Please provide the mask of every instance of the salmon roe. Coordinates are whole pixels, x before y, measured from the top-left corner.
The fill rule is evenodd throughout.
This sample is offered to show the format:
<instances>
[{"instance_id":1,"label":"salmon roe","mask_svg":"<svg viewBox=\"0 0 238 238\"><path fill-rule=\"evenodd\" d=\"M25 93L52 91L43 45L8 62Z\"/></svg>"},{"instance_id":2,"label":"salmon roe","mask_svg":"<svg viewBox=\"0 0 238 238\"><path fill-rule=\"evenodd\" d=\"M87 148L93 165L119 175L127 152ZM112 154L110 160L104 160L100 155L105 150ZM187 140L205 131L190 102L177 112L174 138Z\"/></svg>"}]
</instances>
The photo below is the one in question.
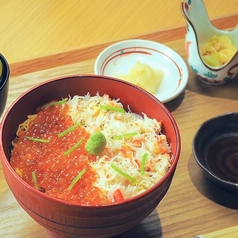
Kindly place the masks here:
<instances>
[{"instance_id":1,"label":"salmon roe","mask_svg":"<svg viewBox=\"0 0 238 238\"><path fill-rule=\"evenodd\" d=\"M24 181L48 195L56 198L70 202L88 205L101 205L111 203L105 196L101 190L93 185L97 178L96 172L92 170L89 162L95 160L96 156L88 154L84 147L86 142L90 135L86 131L83 126L77 126L74 130L59 138L58 134L75 125L68 113L68 104L63 105L47 106L39 110L35 119L29 124L28 129L19 131L17 136L13 142L14 146L12 150L10 164ZM75 178L82 170L86 171L70 190L69 186ZM69 152L72 147L79 142L81 141L77 148ZM36 138L45 140L43 143L29 138ZM33 179L33 172L36 176L36 180Z\"/></svg>"}]
</instances>

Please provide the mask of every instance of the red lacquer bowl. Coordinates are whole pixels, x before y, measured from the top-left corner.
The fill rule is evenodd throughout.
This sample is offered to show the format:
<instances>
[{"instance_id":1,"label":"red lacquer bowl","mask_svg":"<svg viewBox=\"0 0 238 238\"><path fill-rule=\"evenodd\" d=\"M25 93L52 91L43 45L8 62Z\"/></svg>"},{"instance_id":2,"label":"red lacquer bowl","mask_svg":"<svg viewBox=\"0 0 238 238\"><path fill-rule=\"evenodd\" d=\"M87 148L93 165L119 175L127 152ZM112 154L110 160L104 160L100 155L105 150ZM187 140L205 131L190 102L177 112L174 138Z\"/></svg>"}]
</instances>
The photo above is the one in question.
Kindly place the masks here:
<instances>
[{"instance_id":1,"label":"red lacquer bowl","mask_svg":"<svg viewBox=\"0 0 238 238\"><path fill-rule=\"evenodd\" d=\"M179 131L175 121L165 106L155 97L144 90L129 83L108 77L89 75L82 75L56 79L46 82L33 88L22 95L13 103L4 116L0 128L0 152L5 178L9 186L17 201L28 214L37 222L48 230L52 237L76 238L81 237L110 237L124 232L130 229L139 223L151 213L157 206L166 193L170 186L176 167L180 153L181 144ZM36 108L54 99L59 100L65 97L77 95L85 95L89 92L93 96L98 92L101 94L107 94L113 98L119 98L125 107L129 104L131 110L139 114L145 113L149 116L162 121L163 125L162 130L172 147L172 166L164 177L150 189L143 193L137 196L118 204L103 206L82 206L73 204L50 197L30 186L19 177L12 168L9 162L9 148L19 124L30 114L34 113Z\"/></svg>"}]
</instances>

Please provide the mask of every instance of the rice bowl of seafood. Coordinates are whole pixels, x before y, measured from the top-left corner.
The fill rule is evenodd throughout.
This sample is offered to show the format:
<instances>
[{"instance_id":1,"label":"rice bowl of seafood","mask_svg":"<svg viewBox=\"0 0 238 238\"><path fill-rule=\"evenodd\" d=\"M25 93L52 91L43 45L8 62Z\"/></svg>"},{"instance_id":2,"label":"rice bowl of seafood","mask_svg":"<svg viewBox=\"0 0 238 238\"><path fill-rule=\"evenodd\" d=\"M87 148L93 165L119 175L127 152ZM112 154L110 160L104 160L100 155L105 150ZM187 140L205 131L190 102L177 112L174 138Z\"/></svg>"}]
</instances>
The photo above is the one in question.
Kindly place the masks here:
<instances>
[{"instance_id":1,"label":"rice bowl of seafood","mask_svg":"<svg viewBox=\"0 0 238 238\"><path fill-rule=\"evenodd\" d=\"M126 231L133 227L145 218L154 210L169 188L178 162L181 144L179 132L175 121L166 107L152 95L140 88L123 81L104 76L82 75L55 79L46 82L31 89L18 98L9 108L3 118L0 129L1 159L6 180L17 201L30 216L47 230L52 237L106 237L116 235Z\"/></svg>"}]
</instances>

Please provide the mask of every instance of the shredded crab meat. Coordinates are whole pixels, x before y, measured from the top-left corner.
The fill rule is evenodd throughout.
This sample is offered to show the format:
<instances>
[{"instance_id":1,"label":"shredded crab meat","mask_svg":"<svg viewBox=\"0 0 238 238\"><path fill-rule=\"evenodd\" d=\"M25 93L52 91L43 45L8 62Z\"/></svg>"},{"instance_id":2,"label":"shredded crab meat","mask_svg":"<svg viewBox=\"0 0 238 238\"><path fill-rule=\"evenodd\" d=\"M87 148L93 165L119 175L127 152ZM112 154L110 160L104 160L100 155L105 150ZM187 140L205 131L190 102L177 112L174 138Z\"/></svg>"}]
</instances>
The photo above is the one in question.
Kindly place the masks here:
<instances>
[{"instance_id":1,"label":"shredded crab meat","mask_svg":"<svg viewBox=\"0 0 238 238\"><path fill-rule=\"evenodd\" d=\"M113 199L113 192L119 189L123 194L124 198L129 198L145 191L150 188L163 177L170 167L170 147L167 141L166 136L161 133L161 122L148 117L144 114L141 116L131 112L129 106L124 114L116 111L100 109L100 105L107 105L120 108L124 108L118 99L112 99L107 95L100 96L98 93L95 97L88 94L85 96L75 96L67 101L70 106L70 115L75 123L80 122L90 134L96 131L101 131L106 138L107 144L103 154L97 157L96 161L92 162L91 166L98 175L98 178L94 185L98 187ZM119 173L117 173L111 168L111 163L115 164L118 168L122 168L127 174L136 179L137 183L131 183ZM148 153L145 166L145 172L143 176L140 172L142 158L145 153ZM113 135L123 135L129 133L136 133L136 135L128 138L114 139Z\"/></svg>"}]
</instances>

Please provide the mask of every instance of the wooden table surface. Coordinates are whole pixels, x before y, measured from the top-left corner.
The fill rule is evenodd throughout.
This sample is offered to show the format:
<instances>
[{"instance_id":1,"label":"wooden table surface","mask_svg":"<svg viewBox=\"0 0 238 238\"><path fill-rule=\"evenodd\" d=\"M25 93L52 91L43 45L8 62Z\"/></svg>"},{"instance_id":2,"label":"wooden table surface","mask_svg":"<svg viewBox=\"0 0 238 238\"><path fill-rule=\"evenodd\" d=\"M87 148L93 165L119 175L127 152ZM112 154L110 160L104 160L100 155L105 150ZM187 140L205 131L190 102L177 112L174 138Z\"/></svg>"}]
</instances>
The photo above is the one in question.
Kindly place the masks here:
<instances>
[{"instance_id":1,"label":"wooden table surface","mask_svg":"<svg viewBox=\"0 0 238 238\"><path fill-rule=\"evenodd\" d=\"M2 36L0 42L2 52L10 63L11 72L9 93L6 109L20 95L28 89L37 84L56 77L67 75L92 73L95 59L99 52L111 43L121 39L136 38L153 40L165 44L177 52L186 62L184 46L185 23L180 13L179 7L180 1L141 0L122 1L113 0L87 1L50 1L44 0L34 1L34 8L32 1L21 0L21 1L1 1L1 13L11 13L5 20L0 13ZM130 238L137 236L139 238L184 238L207 233L238 225L238 195L233 194L222 190L211 183L204 177L193 156L191 147L194 134L202 122L214 116L232 111L237 111L238 105L238 80L225 85L216 87L205 85L196 79L189 67L189 80L185 90L181 95L166 105L174 117L180 130L182 142L181 155L173 181L168 192L155 211L139 225L119 237ZM2 168L0 163L0 238L20 238L31 237L44 238L49 236L45 230L31 219L17 203L5 181ZM222 29L233 28L237 25L238 17L237 11L238 0L218 0L214 1L204 0L214 25ZM98 15L103 16L100 24L94 30ZM114 19L110 23L107 17L107 13ZM231 237L238 237L238 232ZM38 15L41 10L43 15ZM70 43L68 40L73 37ZM25 25L28 21L30 25ZM77 19L78 23L73 22Z\"/></svg>"}]
</instances>

